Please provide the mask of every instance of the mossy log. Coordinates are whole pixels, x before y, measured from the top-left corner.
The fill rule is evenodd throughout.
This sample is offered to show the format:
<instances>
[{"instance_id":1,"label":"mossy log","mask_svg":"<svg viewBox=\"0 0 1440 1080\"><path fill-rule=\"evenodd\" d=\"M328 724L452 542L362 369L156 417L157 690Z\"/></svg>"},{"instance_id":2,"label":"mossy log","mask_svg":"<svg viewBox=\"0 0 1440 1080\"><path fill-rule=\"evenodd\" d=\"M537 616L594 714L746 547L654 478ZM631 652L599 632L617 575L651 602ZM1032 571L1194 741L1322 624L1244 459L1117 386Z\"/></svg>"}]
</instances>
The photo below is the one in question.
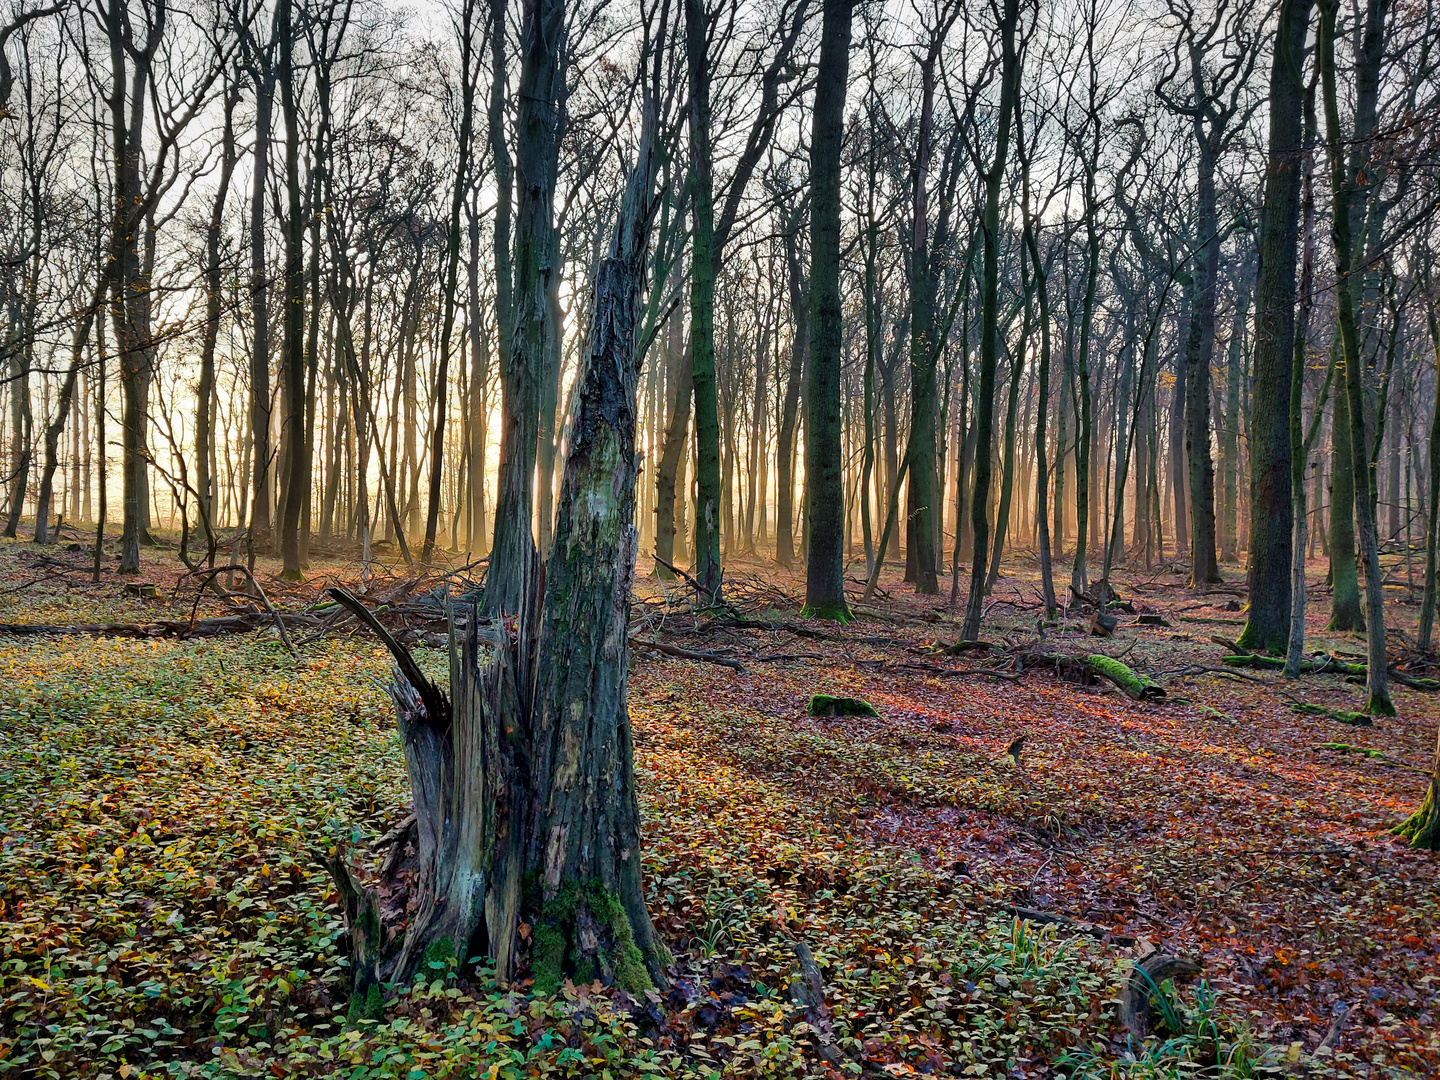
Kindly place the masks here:
<instances>
[{"instance_id":1,"label":"mossy log","mask_svg":"<svg viewBox=\"0 0 1440 1080\"><path fill-rule=\"evenodd\" d=\"M822 694L816 694L811 697L807 707L808 715L819 717L858 716L879 717L878 711L866 701L855 698Z\"/></svg>"},{"instance_id":2,"label":"mossy log","mask_svg":"<svg viewBox=\"0 0 1440 1080\"><path fill-rule=\"evenodd\" d=\"M1302 673L1326 673L1341 674L1352 678L1365 679L1368 669L1365 663L1344 660L1334 656L1320 656L1316 658L1301 661L1299 668ZM1222 662L1229 666L1271 670L1284 670L1286 663L1285 658L1249 654L1225 655ZM1411 689L1433 692L1440 691L1440 680L1413 676L1391 665L1387 670L1390 678Z\"/></svg>"},{"instance_id":3,"label":"mossy log","mask_svg":"<svg viewBox=\"0 0 1440 1080\"><path fill-rule=\"evenodd\" d=\"M1307 702L1295 702L1290 707L1291 713L1323 716L1351 726L1372 726L1373 718L1366 713L1347 710L1343 710Z\"/></svg>"},{"instance_id":4,"label":"mossy log","mask_svg":"<svg viewBox=\"0 0 1440 1080\"><path fill-rule=\"evenodd\" d=\"M1106 679L1113 683L1134 700L1160 699L1165 697L1166 693L1163 687L1143 675L1138 673L1119 660L1100 654L1089 654L1084 659L1087 666L1093 674Z\"/></svg>"},{"instance_id":5,"label":"mossy log","mask_svg":"<svg viewBox=\"0 0 1440 1080\"><path fill-rule=\"evenodd\" d=\"M1052 668L1060 677L1087 684L1100 677L1114 684L1133 700L1157 700L1165 698L1166 692L1164 688L1119 660L1102 654L1057 654L1030 651L1019 654L1018 658L1025 667Z\"/></svg>"},{"instance_id":6,"label":"mossy log","mask_svg":"<svg viewBox=\"0 0 1440 1080\"><path fill-rule=\"evenodd\" d=\"M1362 663L1353 663L1329 657L1316 660L1302 660L1299 669L1304 673L1330 673L1363 677L1366 673L1366 665ZM1286 665L1286 658L1252 654L1236 654L1223 657L1223 663L1230 666L1269 670L1283 670Z\"/></svg>"}]
</instances>

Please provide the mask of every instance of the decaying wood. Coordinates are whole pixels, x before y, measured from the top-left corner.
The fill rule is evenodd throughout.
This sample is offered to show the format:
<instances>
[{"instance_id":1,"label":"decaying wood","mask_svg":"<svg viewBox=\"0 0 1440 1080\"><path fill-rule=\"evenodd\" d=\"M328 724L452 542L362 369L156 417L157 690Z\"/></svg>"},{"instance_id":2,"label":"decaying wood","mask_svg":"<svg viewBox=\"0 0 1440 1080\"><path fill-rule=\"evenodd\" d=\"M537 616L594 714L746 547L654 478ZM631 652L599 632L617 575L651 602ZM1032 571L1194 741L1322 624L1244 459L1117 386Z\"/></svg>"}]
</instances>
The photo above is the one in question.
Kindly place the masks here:
<instances>
[{"instance_id":1,"label":"decaying wood","mask_svg":"<svg viewBox=\"0 0 1440 1080\"><path fill-rule=\"evenodd\" d=\"M139 638L200 638L256 631L268 625L278 625L274 617L256 613L225 616L195 620L156 620L139 623L72 624L32 624L0 623L0 636L81 636ZM296 613L279 613L280 624L302 628L319 625L319 620L307 615Z\"/></svg>"},{"instance_id":2,"label":"decaying wood","mask_svg":"<svg viewBox=\"0 0 1440 1080\"><path fill-rule=\"evenodd\" d=\"M641 871L639 814L627 697L629 625L638 537L633 525L638 464L636 404L640 357L634 332L645 273L647 211L654 182L656 122L653 97L647 90L642 155L628 181L611 254L596 267L589 337L573 399L552 542L544 568L533 545L517 570L520 581L493 622L482 618L476 594L449 599L449 698L433 685L403 646L358 599L337 588L330 594L382 638L396 662L391 690L415 808L416 875L403 940L375 962L386 981L405 981L426 961L488 955L501 983L516 977L525 940L535 993L555 993L566 981L604 981L636 995L663 985L670 954L656 935L646 907ZM367 917L364 903L347 904L347 922Z\"/></svg>"},{"instance_id":3,"label":"decaying wood","mask_svg":"<svg viewBox=\"0 0 1440 1080\"><path fill-rule=\"evenodd\" d=\"M1104 637L1112 637L1118 625L1118 618L1107 614L1098 608L1092 612L1088 628L1090 635Z\"/></svg>"},{"instance_id":4,"label":"decaying wood","mask_svg":"<svg viewBox=\"0 0 1440 1080\"><path fill-rule=\"evenodd\" d=\"M806 1021L815 1032L816 1052L820 1058L843 1075L857 1067L866 1075L884 1077L890 1075L867 1061L847 1055L836 1045L831 1011L827 1003L823 976L811 950L803 940L796 939L793 946L797 962L796 970L790 982L789 990L792 1000L804 1010Z\"/></svg>"},{"instance_id":5,"label":"decaying wood","mask_svg":"<svg viewBox=\"0 0 1440 1080\"><path fill-rule=\"evenodd\" d=\"M1137 1037L1144 1038L1149 1031L1149 1008L1151 999L1164 980L1196 976L1203 970L1200 964L1190 959L1157 952L1133 965L1130 976L1120 996L1119 1018L1124 1026Z\"/></svg>"},{"instance_id":6,"label":"decaying wood","mask_svg":"<svg viewBox=\"0 0 1440 1080\"><path fill-rule=\"evenodd\" d=\"M1338 1046L1343 1034L1346 1021L1352 1009L1349 1004L1341 1004L1335 1013L1331 1024L1326 1034L1316 1048L1317 1052L1324 1050L1333 1050Z\"/></svg>"},{"instance_id":7,"label":"decaying wood","mask_svg":"<svg viewBox=\"0 0 1440 1080\"><path fill-rule=\"evenodd\" d=\"M1299 669L1302 673L1321 674L1329 673L1345 675L1354 678L1364 678L1368 672L1366 663L1353 661L1331 654L1301 661ZM1254 669L1283 670L1286 662L1284 658L1247 654L1225 655L1222 663L1235 667L1245 667ZM1389 677L1408 688L1432 692L1440 691L1440 680L1412 676L1392 665L1387 668Z\"/></svg>"},{"instance_id":8,"label":"decaying wood","mask_svg":"<svg viewBox=\"0 0 1440 1080\"><path fill-rule=\"evenodd\" d=\"M1165 690L1151 679L1136 672L1117 658L1098 654L1069 654L1047 653L1034 650L1024 650L1014 654L1019 662L1028 667L1049 668L1059 677L1086 684L1102 678L1114 684L1133 700L1159 700L1166 696Z\"/></svg>"}]
</instances>

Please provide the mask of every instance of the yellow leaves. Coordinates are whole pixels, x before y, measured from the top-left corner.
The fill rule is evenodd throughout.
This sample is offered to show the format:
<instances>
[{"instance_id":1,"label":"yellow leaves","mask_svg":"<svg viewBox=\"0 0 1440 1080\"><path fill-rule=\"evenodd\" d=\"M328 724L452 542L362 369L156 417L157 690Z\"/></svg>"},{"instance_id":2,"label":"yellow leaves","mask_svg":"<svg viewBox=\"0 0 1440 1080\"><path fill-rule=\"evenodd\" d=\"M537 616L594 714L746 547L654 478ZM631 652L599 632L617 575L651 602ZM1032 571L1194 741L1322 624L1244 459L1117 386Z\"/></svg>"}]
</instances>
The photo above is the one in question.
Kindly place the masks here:
<instances>
[{"instance_id":1,"label":"yellow leaves","mask_svg":"<svg viewBox=\"0 0 1440 1080\"><path fill-rule=\"evenodd\" d=\"M32 985L41 990L48 992L52 991L52 987L48 982L30 975L28 980Z\"/></svg>"}]
</instances>

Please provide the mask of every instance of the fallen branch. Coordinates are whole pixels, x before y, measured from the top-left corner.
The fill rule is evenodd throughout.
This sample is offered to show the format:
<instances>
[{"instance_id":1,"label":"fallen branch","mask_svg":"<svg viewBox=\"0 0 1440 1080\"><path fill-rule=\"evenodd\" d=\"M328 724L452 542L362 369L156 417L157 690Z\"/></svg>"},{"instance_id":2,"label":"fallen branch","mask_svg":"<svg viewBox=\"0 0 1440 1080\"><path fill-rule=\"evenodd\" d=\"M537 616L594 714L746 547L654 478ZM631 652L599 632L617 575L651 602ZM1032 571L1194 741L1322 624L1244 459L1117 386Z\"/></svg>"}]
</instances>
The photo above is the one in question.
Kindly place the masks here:
<instances>
[{"instance_id":1,"label":"fallen branch","mask_svg":"<svg viewBox=\"0 0 1440 1080\"><path fill-rule=\"evenodd\" d=\"M1021 907L1016 904L1007 904L996 901L971 901L971 905L985 911L1009 915L1029 923L1040 923L1046 926L1059 926L1088 937L1093 937L1099 942L1109 942L1113 945L1135 945L1135 939L1122 933L1113 933L1091 923L1086 923L1057 912L1043 912L1035 907Z\"/></svg>"},{"instance_id":2,"label":"fallen branch","mask_svg":"<svg viewBox=\"0 0 1440 1080\"><path fill-rule=\"evenodd\" d=\"M790 983L789 991L793 1001L805 1011L805 1019L815 1033L816 1049L818 1056L843 1076L851 1069L857 1068L864 1074L879 1077L890 1077L889 1073L866 1060L848 1057L835 1043L831 1010L827 1004L823 976L812 952L803 940L796 938L793 946L797 961L797 969Z\"/></svg>"},{"instance_id":3,"label":"fallen branch","mask_svg":"<svg viewBox=\"0 0 1440 1080\"><path fill-rule=\"evenodd\" d=\"M1430 776L1431 769L1392 758L1384 752L1374 749L1346 743L1328 742L1317 745L1316 750L1328 750L1342 754L1357 753L1364 757L1375 760L1388 767L1412 770Z\"/></svg>"},{"instance_id":4,"label":"fallen branch","mask_svg":"<svg viewBox=\"0 0 1440 1080\"><path fill-rule=\"evenodd\" d=\"M204 579L197 594L195 604L192 608L192 622L199 603L200 595L206 584L213 584L215 577L221 573L237 570L246 575L266 609L273 618L283 644L294 660L299 661L299 656L286 631L283 620L254 575L246 568L242 566L216 567L197 575L197 578Z\"/></svg>"},{"instance_id":5,"label":"fallen branch","mask_svg":"<svg viewBox=\"0 0 1440 1080\"><path fill-rule=\"evenodd\" d=\"M1341 1004L1335 1014L1332 1023L1316 1049L1316 1053L1323 1051L1333 1051L1338 1045L1343 1034L1344 1027L1352 1007L1348 1004Z\"/></svg>"},{"instance_id":6,"label":"fallen branch","mask_svg":"<svg viewBox=\"0 0 1440 1080\"><path fill-rule=\"evenodd\" d=\"M1267 681L1257 676L1221 667L1194 664L1182 668L1158 673L1163 676L1169 681L1180 678L1191 677L1203 674L1212 674L1261 685L1270 685Z\"/></svg>"},{"instance_id":7,"label":"fallen branch","mask_svg":"<svg viewBox=\"0 0 1440 1080\"><path fill-rule=\"evenodd\" d=\"M1018 681L1019 675L992 669L955 669L919 662L894 662L879 660L854 660L854 667L889 669L901 669L917 671L943 678L950 677L979 676L994 678L1007 681Z\"/></svg>"},{"instance_id":8,"label":"fallen branch","mask_svg":"<svg viewBox=\"0 0 1440 1080\"><path fill-rule=\"evenodd\" d=\"M676 658L692 661L712 663L732 669L738 672L744 672L743 664L739 661L713 653L691 650L654 640L636 637L631 639L633 645Z\"/></svg>"}]
</instances>

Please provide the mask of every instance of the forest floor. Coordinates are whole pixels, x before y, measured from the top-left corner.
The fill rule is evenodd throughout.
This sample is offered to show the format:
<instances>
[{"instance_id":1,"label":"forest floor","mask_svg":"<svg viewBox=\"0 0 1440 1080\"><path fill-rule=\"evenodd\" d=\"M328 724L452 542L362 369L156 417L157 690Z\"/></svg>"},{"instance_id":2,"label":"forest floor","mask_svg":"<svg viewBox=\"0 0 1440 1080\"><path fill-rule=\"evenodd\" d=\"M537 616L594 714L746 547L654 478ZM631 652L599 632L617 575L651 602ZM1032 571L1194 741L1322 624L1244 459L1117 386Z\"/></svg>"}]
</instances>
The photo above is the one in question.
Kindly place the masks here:
<instances>
[{"instance_id":1,"label":"forest floor","mask_svg":"<svg viewBox=\"0 0 1440 1080\"><path fill-rule=\"evenodd\" d=\"M1035 571L1021 558L999 578L982 634L994 644L1114 654L1167 688L1164 700L1133 702L1107 683L1088 687L977 655L947 656L959 627L936 597L918 597L887 567L881 596L849 627L796 622L803 579L759 563L730 563L731 597L759 627L692 618L684 585L642 580L634 619L640 638L739 661L741 670L638 650L630 686L652 912L680 967L669 994L637 1004L585 986L539 1001L470 972L399 990L382 1024L345 1024L338 907L314 853L344 842L366 863L366 848L404 814L409 796L378 643L348 632L298 644L298 663L270 630L201 639L54 634L0 637L0 1076L437 1076L822 1075L814 1027L787 998L794 936L811 943L825 976L830 1013L817 1021L866 1073L1033 1077L1301 1074L1436 1076L1440 1059L1440 858L1407 848L1387 832L1420 802L1434 750L1440 695L1395 688L1400 717L1361 727L1290 710L1295 700L1354 710L1363 692L1340 676L1214 670L1243 623L1243 573L1227 566L1228 586L1188 590L1179 567L1117 575L1121 595L1170 626L1122 624L1108 641L1087 635L1088 615L1040 628ZM151 596L126 596L111 569L90 586L77 550L0 545L0 623L59 626L191 619L197 590L169 549L146 551ZM1199 961L1202 980L1175 992L1177 1015L1154 1020L1165 1039L1126 1037L1115 1004L1132 961L1155 950ZM329 580L356 581L359 565L318 559L309 584L282 588L265 561L256 570L277 608L301 611ZM1308 649L1361 654L1358 638L1324 634L1329 601L1314 565ZM868 700L878 717L809 717L815 692ZM1412 634L1416 616L1398 563L1389 617ZM443 675L443 651L419 647L423 665ZM1026 736L1018 765L1005 751L1018 734ZM201 617L225 611L207 597ZM1221 1036L1206 1046L1207 1016Z\"/></svg>"}]
</instances>

